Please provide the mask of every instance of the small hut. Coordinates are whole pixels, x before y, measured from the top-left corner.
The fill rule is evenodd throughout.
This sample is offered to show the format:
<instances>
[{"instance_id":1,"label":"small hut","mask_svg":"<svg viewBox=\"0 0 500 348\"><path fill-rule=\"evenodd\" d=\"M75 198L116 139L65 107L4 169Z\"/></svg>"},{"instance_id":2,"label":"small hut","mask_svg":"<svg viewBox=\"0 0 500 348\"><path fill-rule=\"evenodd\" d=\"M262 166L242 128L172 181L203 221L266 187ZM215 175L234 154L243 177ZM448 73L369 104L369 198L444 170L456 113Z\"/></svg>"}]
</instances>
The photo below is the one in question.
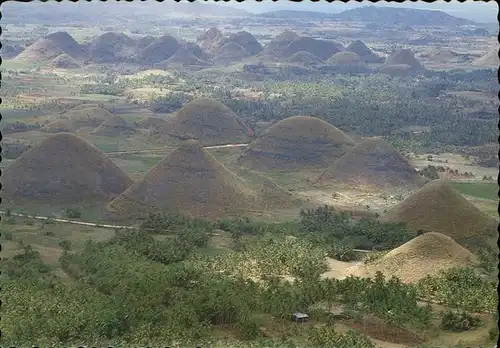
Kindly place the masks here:
<instances>
[{"instance_id":1,"label":"small hut","mask_svg":"<svg viewBox=\"0 0 500 348\"><path fill-rule=\"evenodd\" d=\"M298 323L302 323L307 321L309 320L309 316L306 314L297 312L292 314L292 320Z\"/></svg>"}]
</instances>

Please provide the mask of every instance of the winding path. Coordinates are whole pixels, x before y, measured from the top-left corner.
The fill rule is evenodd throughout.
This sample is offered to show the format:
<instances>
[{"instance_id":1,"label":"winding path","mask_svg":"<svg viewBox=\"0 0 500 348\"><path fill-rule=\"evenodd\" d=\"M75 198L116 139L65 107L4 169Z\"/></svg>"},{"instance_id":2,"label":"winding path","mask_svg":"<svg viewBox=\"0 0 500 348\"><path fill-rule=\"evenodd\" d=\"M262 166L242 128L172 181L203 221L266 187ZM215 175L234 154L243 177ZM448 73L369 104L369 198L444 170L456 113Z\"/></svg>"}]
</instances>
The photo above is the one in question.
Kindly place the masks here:
<instances>
[{"instance_id":1,"label":"winding path","mask_svg":"<svg viewBox=\"0 0 500 348\"><path fill-rule=\"evenodd\" d=\"M11 212L9 215L19 217L25 217L34 219L39 220L49 220L62 223L66 223L71 224L88 226L104 228L123 229L136 229L136 226L131 226L115 225L105 224L75 220L64 219L33 215L14 213ZM3 211L0 211L0 215L7 215L7 213Z\"/></svg>"},{"instance_id":2,"label":"winding path","mask_svg":"<svg viewBox=\"0 0 500 348\"><path fill-rule=\"evenodd\" d=\"M172 149L172 147L167 148L163 147L164 148L155 148L138 150L118 151L106 152L103 154L108 155L112 155L131 154L142 153L161 152ZM204 148L208 150L213 149L232 148L245 147L249 145L250 144L245 143L242 143L238 144L229 144L223 145L205 146Z\"/></svg>"},{"instance_id":3,"label":"winding path","mask_svg":"<svg viewBox=\"0 0 500 348\"><path fill-rule=\"evenodd\" d=\"M137 226L114 225L108 224L104 224L93 222L74 220L65 219L57 218L53 218L42 216L23 214L10 212L11 216L32 218L38 220L50 220L56 222L71 224L87 226L102 228L121 229L137 229ZM369 253L373 251L367 250L357 249L353 249L354 251L364 253ZM0 211L0 215L7 215L7 213L3 211ZM212 235L220 235L215 233Z\"/></svg>"}]
</instances>

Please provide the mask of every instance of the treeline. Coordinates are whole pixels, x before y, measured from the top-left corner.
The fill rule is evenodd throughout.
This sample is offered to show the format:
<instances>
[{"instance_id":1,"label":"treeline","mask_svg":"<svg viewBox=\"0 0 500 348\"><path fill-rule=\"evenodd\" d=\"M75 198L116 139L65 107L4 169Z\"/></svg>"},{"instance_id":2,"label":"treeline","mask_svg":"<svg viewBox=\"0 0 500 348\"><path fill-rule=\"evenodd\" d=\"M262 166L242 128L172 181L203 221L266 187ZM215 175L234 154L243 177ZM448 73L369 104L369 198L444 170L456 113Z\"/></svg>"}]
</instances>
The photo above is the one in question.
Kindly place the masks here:
<instances>
[{"instance_id":1,"label":"treeline","mask_svg":"<svg viewBox=\"0 0 500 348\"><path fill-rule=\"evenodd\" d=\"M298 79L280 82L269 80L255 82L255 86L264 86L264 96L256 100L245 100L235 97L228 91L230 87L208 91L212 96L225 104L251 124L261 121L278 120L297 115L313 115L323 119L345 130L357 132L365 136L384 136L397 135L399 130L410 125L431 127L430 131L423 140L425 144L433 144L467 146L482 145L496 141L496 119L492 110L491 117L473 117L468 113L463 111L465 107L477 107L476 103L453 95L440 96L443 92L450 91L472 90L491 93L493 89L487 81L494 78L489 70L482 70L469 73L458 72L434 74L429 77L422 76L418 78L394 77L378 74L360 77L339 75L328 79L323 78L312 81Z\"/></svg>"}]
</instances>

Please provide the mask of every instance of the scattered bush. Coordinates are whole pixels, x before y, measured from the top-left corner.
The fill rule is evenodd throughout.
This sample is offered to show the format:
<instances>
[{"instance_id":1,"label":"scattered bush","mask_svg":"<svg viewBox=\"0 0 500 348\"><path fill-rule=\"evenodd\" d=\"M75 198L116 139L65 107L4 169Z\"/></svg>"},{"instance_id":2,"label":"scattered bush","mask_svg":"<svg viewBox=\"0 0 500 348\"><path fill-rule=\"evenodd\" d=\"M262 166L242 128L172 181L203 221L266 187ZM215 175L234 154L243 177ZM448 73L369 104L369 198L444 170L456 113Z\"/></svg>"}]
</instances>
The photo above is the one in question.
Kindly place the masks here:
<instances>
[{"instance_id":1,"label":"scattered bush","mask_svg":"<svg viewBox=\"0 0 500 348\"><path fill-rule=\"evenodd\" d=\"M17 223L15 218L11 216L7 218L4 223L10 225L15 225Z\"/></svg>"},{"instance_id":2,"label":"scattered bush","mask_svg":"<svg viewBox=\"0 0 500 348\"><path fill-rule=\"evenodd\" d=\"M66 208L65 215L66 217L72 219L76 219L81 218L82 214L82 212L77 208L68 208L67 210Z\"/></svg>"},{"instance_id":3,"label":"scattered bush","mask_svg":"<svg viewBox=\"0 0 500 348\"><path fill-rule=\"evenodd\" d=\"M368 337L361 335L358 331L350 330L345 334L337 333L332 326L323 326L325 327L311 329L309 335L309 342L316 346L332 348L375 348L375 345Z\"/></svg>"},{"instance_id":4,"label":"scattered bush","mask_svg":"<svg viewBox=\"0 0 500 348\"><path fill-rule=\"evenodd\" d=\"M419 171L419 174L428 179L431 180L439 179L439 175L437 170L435 166L431 165L427 165L429 166ZM428 160L432 160L432 158Z\"/></svg>"},{"instance_id":5,"label":"scattered bush","mask_svg":"<svg viewBox=\"0 0 500 348\"><path fill-rule=\"evenodd\" d=\"M357 255L352 246L343 244L341 243L335 243L337 244L333 245L329 252L328 256L335 259L340 261L347 262L352 261L357 259Z\"/></svg>"},{"instance_id":6,"label":"scattered bush","mask_svg":"<svg viewBox=\"0 0 500 348\"><path fill-rule=\"evenodd\" d=\"M374 262L382 257L388 253L388 251L377 251L375 252L367 253L363 259L364 264L369 264Z\"/></svg>"},{"instance_id":7,"label":"scattered bush","mask_svg":"<svg viewBox=\"0 0 500 348\"><path fill-rule=\"evenodd\" d=\"M51 237L55 235L54 232L50 231L41 231L41 235L44 236L46 236Z\"/></svg>"},{"instance_id":8,"label":"scattered bush","mask_svg":"<svg viewBox=\"0 0 500 348\"><path fill-rule=\"evenodd\" d=\"M441 329L446 330L457 332L461 332L473 329L477 327L481 324L481 320L476 317L471 315L464 311L454 311L448 310L443 314L441 321Z\"/></svg>"},{"instance_id":9,"label":"scattered bush","mask_svg":"<svg viewBox=\"0 0 500 348\"><path fill-rule=\"evenodd\" d=\"M46 225L51 225L55 224L55 221L51 218L50 217L47 219L42 221L44 222L41 224Z\"/></svg>"},{"instance_id":10,"label":"scattered bush","mask_svg":"<svg viewBox=\"0 0 500 348\"><path fill-rule=\"evenodd\" d=\"M435 300L447 306L462 310L474 312L491 312L497 305L497 286L496 282L476 274L475 270L471 268L452 268L442 272L437 276L432 277L428 276L420 280L417 287L420 298Z\"/></svg>"},{"instance_id":11,"label":"scattered bush","mask_svg":"<svg viewBox=\"0 0 500 348\"><path fill-rule=\"evenodd\" d=\"M1 234L4 239L10 241L14 240L13 239L13 235L11 231L3 231Z\"/></svg>"},{"instance_id":12,"label":"scattered bush","mask_svg":"<svg viewBox=\"0 0 500 348\"><path fill-rule=\"evenodd\" d=\"M71 250L71 242L68 240L63 240L59 242L59 245L63 250L67 251Z\"/></svg>"}]
</instances>

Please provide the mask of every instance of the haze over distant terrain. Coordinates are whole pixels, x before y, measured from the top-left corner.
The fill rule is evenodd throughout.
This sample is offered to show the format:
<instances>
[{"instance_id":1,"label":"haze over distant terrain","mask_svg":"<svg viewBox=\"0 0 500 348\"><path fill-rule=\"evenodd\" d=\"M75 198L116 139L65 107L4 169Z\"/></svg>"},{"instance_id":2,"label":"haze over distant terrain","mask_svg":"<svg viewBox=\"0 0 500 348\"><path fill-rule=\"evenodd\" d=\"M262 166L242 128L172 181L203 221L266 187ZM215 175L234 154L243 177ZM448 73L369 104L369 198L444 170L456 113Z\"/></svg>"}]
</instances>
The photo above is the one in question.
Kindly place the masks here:
<instances>
[{"instance_id":1,"label":"haze over distant terrain","mask_svg":"<svg viewBox=\"0 0 500 348\"><path fill-rule=\"evenodd\" d=\"M29 7L22 3L10 2L2 6L3 20L9 22L15 18L36 17L40 20L48 20L59 16L64 17L68 15L76 20L84 20L94 16L114 18L118 16L128 18L132 16L151 16L157 18L177 16L244 16L274 11L288 10L299 11L314 11L324 13L338 13L346 10L368 6L406 8L434 10L439 10L454 16L484 23L497 23L496 16L498 12L498 6L493 1L489 2L470 1L463 3L455 1L447 3L441 0L431 3L414 2L401 4L397 3L329 3L322 1L314 3L310 2L295 3L290 1L271 2L270 0L264 0L258 3L254 1L208 3L203 2L191 3L184 1L177 3L171 0L160 3L155 2L151 3L136 2L132 3L104 3L100 2L72 3L30 3ZM103 8L113 11L102 12Z\"/></svg>"},{"instance_id":2,"label":"haze over distant terrain","mask_svg":"<svg viewBox=\"0 0 500 348\"><path fill-rule=\"evenodd\" d=\"M421 9L439 10L455 16L480 22L491 23L496 22L496 16L498 12L498 7L494 1L489 2L469 1L460 4L457 0L446 3L441 0L431 3L415 2L402 4L393 2L389 3L384 2L374 3L358 3L354 2L346 3L328 3L325 1L320 1L315 3L309 2L296 3L289 1L272 2L268 0L263 0L260 4L255 4L251 1L239 3L234 2L228 3L220 3L221 5L236 8L243 9L252 13L259 13L280 10L315 11L330 13L337 13L348 9L357 8L369 5L384 7L391 7Z\"/></svg>"}]
</instances>

